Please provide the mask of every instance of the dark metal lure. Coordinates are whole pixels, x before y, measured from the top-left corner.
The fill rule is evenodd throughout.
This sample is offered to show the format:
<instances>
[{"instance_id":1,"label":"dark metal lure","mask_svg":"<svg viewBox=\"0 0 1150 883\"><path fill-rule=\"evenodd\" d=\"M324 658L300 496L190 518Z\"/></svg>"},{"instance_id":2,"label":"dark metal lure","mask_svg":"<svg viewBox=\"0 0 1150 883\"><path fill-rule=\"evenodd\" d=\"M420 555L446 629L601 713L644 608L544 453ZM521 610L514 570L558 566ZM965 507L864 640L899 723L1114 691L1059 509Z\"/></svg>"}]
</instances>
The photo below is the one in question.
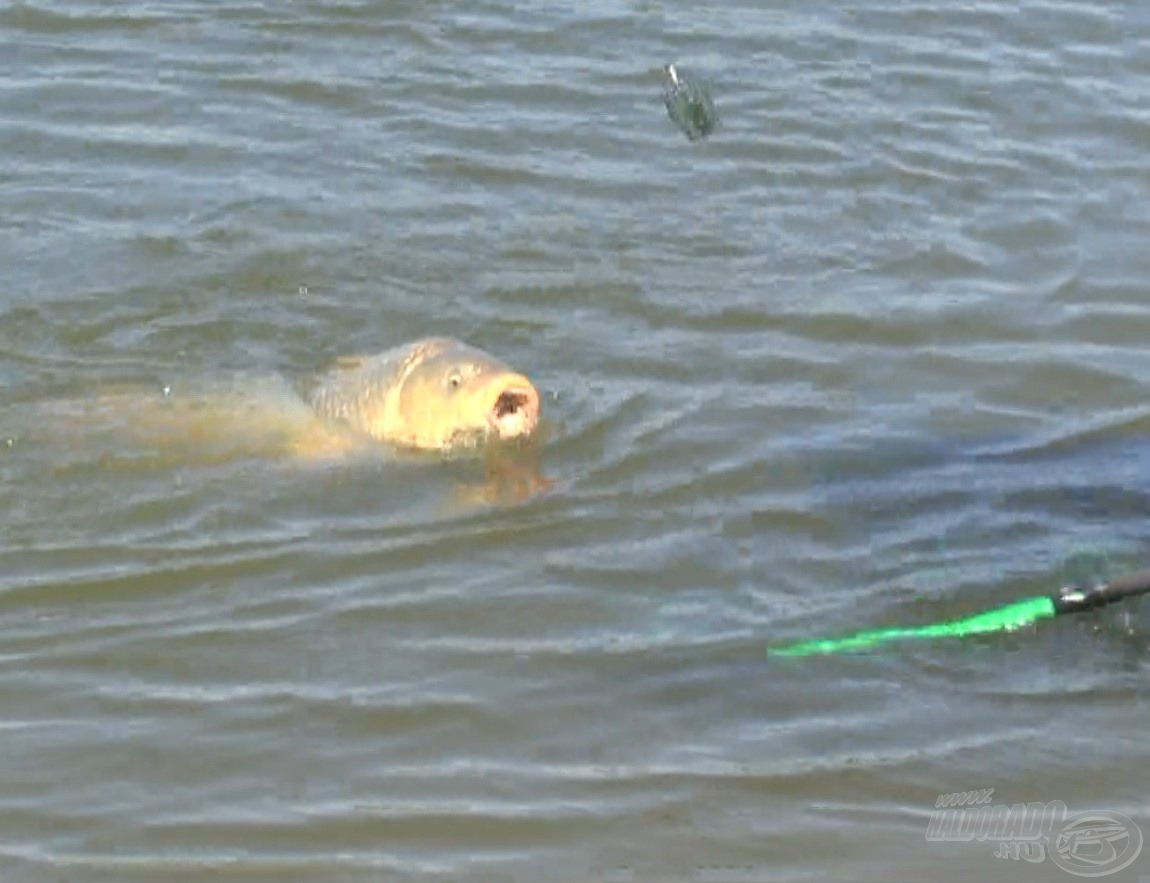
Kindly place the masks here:
<instances>
[{"instance_id":1,"label":"dark metal lure","mask_svg":"<svg viewBox=\"0 0 1150 883\"><path fill-rule=\"evenodd\" d=\"M664 69L669 79L664 92L664 100L670 119L682 130L689 140L694 141L707 136L718 126L719 118L709 93L703 85L679 73L673 64L667 64Z\"/></svg>"}]
</instances>

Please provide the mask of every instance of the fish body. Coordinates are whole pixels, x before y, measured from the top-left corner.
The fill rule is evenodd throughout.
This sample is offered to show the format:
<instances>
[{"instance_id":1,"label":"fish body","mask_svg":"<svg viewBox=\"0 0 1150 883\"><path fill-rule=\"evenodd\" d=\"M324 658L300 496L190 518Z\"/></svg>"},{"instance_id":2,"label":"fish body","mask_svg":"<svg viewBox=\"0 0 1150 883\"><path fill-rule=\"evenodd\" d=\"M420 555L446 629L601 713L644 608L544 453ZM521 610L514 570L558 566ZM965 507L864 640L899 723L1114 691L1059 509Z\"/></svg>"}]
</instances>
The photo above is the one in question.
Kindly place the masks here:
<instances>
[{"instance_id":1,"label":"fish body","mask_svg":"<svg viewBox=\"0 0 1150 883\"><path fill-rule=\"evenodd\" d=\"M437 337L411 342L375 355L344 358L309 384L292 384L282 377L251 374L216 380L180 378L168 386L122 385L79 398L36 402L25 416L8 415L10 447L40 438L61 440L73 451L179 461L221 461L237 456L289 457L306 460L324 460L365 452L379 444L417 451L442 451L475 447L489 440L524 439L536 431L541 399L531 380L488 353L454 339Z\"/></svg>"}]
</instances>

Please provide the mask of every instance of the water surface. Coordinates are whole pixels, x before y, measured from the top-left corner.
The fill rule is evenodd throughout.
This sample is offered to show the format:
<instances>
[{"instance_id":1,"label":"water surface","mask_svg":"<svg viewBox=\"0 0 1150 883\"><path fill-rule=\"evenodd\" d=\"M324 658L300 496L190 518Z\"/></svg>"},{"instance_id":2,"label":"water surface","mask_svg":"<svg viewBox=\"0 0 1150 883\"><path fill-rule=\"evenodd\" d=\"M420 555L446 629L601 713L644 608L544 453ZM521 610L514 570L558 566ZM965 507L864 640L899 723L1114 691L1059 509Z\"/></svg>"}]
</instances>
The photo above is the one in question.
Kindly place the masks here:
<instances>
[{"instance_id":1,"label":"water surface","mask_svg":"<svg viewBox=\"0 0 1150 883\"><path fill-rule=\"evenodd\" d=\"M994 787L996 803L1048 801L1127 814L1149 835L1145 617L1136 603L1006 636L898 647L861 657L768 661L766 647L787 640L956 616L1146 563L1150 204L1146 161L1150 18L1128 2L788 5L595 2L589 5L379 2L99 4L34 0L0 8L0 494L0 866L4 880L881 880L1052 879L1057 867L995 860L993 843L928 843L924 834L938 794ZM100 435L50 446L36 409L126 383L158 391L213 377L308 378L341 354L377 351L428 333L459 336L500 356L536 380L554 430L540 465L552 490L510 498L487 494L485 465L369 458L307 467L262 450L146 452ZM659 71L670 60L708 80L724 125L711 139L689 144L664 115Z\"/></svg>"}]
</instances>

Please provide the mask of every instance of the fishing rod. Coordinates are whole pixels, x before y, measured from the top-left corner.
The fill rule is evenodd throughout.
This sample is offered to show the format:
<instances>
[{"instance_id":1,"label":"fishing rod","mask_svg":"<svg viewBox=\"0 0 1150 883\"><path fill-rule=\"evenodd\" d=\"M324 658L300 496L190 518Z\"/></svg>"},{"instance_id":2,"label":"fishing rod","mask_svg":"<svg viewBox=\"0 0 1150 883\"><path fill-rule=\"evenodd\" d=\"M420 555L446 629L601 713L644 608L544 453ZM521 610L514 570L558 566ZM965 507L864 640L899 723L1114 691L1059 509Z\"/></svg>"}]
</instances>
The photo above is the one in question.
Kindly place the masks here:
<instances>
[{"instance_id":1,"label":"fishing rod","mask_svg":"<svg viewBox=\"0 0 1150 883\"><path fill-rule=\"evenodd\" d=\"M1043 619L1100 608L1128 598L1150 593L1150 568L1090 586L1065 586L1053 594L1028 598L964 618L919 626L901 627L871 630L844 637L803 641L767 650L769 656L798 656L819 655L863 650L899 640L957 637L1003 631L1011 631L1031 625Z\"/></svg>"}]
</instances>

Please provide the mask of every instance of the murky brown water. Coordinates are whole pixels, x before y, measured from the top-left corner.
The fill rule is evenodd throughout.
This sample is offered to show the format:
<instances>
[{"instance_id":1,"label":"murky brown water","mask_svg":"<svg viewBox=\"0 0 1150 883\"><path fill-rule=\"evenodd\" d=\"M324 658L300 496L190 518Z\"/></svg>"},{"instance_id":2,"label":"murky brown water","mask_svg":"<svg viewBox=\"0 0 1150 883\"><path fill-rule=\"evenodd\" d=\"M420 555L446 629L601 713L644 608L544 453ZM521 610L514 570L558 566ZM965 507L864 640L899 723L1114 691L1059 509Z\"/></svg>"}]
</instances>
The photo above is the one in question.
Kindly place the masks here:
<instances>
[{"instance_id":1,"label":"murky brown water","mask_svg":"<svg viewBox=\"0 0 1150 883\"><path fill-rule=\"evenodd\" d=\"M995 859L996 843L928 843L927 824L939 794L994 787L994 803L1049 801L1125 814L1150 836L1146 618L1138 603L1005 636L894 647L862 657L767 661L770 644L896 623L936 621L1055 589L1065 580L1146 566L1150 337L1149 17L1130 2L792 7L599 2L572 12L557 4L159 2L133 6L38 0L0 7L0 512L0 876L4 881L517 879L671 881L1073 879L1054 864ZM428 333L466 338L530 374L543 392L552 435L523 485L521 465L380 456L301 466L256 434L233 447L128 445L104 431L61 439L38 413L106 388L174 389L231 378L243 391L309 377L340 354L376 351ZM724 123L711 139L689 144L664 115L659 71L671 59L708 80ZM1146 855L1113 879L1150 875Z\"/></svg>"}]
</instances>

